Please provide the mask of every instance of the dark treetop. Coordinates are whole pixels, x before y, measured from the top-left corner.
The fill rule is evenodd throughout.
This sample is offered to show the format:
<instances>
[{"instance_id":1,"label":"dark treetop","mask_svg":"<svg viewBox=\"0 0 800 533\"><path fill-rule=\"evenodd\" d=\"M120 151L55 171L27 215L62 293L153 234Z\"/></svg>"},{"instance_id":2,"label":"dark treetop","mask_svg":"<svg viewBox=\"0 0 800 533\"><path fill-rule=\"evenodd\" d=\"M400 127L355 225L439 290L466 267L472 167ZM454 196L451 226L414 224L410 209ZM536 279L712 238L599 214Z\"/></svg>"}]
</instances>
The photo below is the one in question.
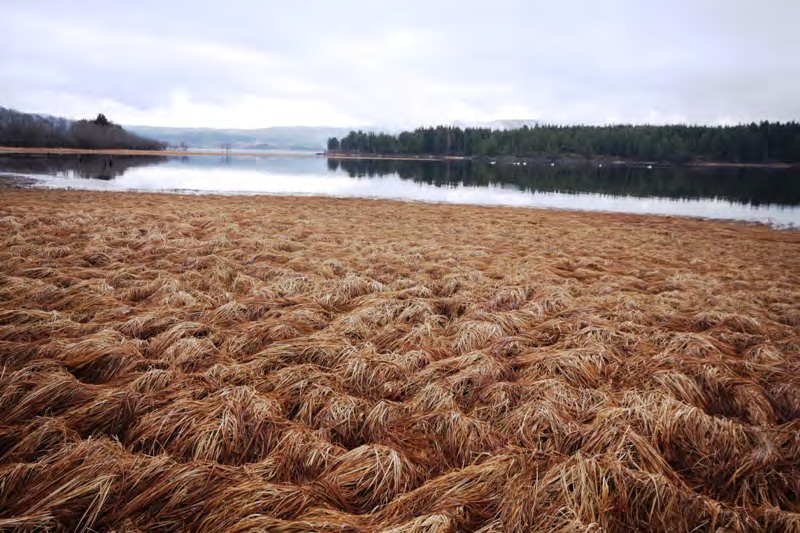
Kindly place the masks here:
<instances>
[{"instance_id":1,"label":"dark treetop","mask_svg":"<svg viewBox=\"0 0 800 533\"><path fill-rule=\"evenodd\" d=\"M393 135L353 131L341 139L331 138L328 142L328 152L372 154L420 154L444 156L512 156L551 159L569 158L582 159L607 158L634 161L660 161L680 163L708 161L738 163L800 163L800 124L762 122L735 126L649 125L575 126L540 125L507 130L495 130L484 128L464 128L443 126L422 128Z\"/></svg>"}]
</instances>

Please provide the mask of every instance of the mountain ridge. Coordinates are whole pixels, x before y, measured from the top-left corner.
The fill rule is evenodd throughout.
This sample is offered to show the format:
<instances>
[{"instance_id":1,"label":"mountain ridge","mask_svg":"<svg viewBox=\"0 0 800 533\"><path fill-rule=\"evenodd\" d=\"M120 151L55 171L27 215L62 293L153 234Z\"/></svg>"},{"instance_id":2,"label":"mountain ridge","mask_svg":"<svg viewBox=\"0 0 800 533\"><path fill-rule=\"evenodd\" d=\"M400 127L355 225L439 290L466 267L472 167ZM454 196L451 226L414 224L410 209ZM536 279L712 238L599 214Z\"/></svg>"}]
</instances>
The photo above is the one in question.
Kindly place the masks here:
<instances>
[{"instance_id":1,"label":"mountain ridge","mask_svg":"<svg viewBox=\"0 0 800 533\"><path fill-rule=\"evenodd\" d=\"M137 125L125 125L126 130L176 146L185 143L187 147L198 148L219 148L227 144L232 148L319 150L323 150L330 137L344 137L352 131L383 133L400 133L402 128L363 125L341 127L333 126L276 126L261 128L236 128L182 127ZM458 127L488 128L502 130L537 125L538 121L531 119L503 119L487 121L455 121L447 125Z\"/></svg>"},{"instance_id":2,"label":"mountain ridge","mask_svg":"<svg viewBox=\"0 0 800 533\"><path fill-rule=\"evenodd\" d=\"M307 126L279 126L251 129L233 128L136 126L129 125L124 127L135 133L162 141L174 146L184 143L189 147L198 148L219 148L227 143L232 148L260 148L310 150L323 150L328 138L347 135L351 130L382 131L378 128L365 126L347 127Z\"/></svg>"}]
</instances>

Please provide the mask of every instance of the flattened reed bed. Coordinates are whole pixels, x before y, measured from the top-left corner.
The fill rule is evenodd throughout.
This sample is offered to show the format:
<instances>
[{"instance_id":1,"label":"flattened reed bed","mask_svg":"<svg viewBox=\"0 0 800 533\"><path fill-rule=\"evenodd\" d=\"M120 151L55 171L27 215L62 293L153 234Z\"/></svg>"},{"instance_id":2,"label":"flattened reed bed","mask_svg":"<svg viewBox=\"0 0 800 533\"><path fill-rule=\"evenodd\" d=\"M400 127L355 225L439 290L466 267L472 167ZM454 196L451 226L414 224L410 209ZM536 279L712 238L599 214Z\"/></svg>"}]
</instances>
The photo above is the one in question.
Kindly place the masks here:
<instances>
[{"instance_id":1,"label":"flattened reed bed","mask_svg":"<svg viewBox=\"0 0 800 533\"><path fill-rule=\"evenodd\" d=\"M348 531L438 532L453 531L800 531L800 233L749 225L675 218L319 198L194 196L4 189L0 198L0 531Z\"/></svg>"}]
</instances>

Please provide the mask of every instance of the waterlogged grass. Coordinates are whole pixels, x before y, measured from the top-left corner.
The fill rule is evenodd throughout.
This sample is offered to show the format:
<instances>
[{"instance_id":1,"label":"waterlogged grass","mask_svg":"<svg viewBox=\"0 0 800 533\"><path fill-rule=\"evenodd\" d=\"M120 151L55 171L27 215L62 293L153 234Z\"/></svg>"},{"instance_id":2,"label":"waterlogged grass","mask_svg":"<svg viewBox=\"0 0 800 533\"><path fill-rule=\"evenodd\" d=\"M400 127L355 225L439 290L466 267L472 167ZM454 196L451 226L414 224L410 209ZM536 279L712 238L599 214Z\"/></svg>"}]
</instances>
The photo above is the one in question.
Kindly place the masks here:
<instances>
[{"instance_id":1,"label":"waterlogged grass","mask_svg":"<svg viewBox=\"0 0 800 533\"><path fill-rule=\"evenodd\" d=\"M28 531L406 531L800 531L800 239L797 232L698 220L338 199L273 197L213 197L0 189L0 529Z\"/></svg>"}]
</instances>

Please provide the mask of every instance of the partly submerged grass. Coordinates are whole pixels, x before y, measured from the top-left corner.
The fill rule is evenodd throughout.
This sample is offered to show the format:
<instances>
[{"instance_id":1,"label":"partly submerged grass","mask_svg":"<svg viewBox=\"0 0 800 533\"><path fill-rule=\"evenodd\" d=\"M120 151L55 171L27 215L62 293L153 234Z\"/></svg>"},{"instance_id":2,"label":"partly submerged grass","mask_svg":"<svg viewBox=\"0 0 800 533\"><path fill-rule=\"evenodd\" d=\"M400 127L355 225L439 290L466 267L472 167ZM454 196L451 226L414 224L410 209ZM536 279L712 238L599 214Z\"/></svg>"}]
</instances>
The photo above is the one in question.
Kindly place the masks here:
<instances>
[{"instance_id":1,"label":"partly submerged grass","mask_svg":"<svg viewBox=\"0 0 800 533\"><path fill-rule=\"evenodd\" d=\"M0 530L125 531L483 531L800 531L800 236L795 232L738 224L682 219L338 199L257 197L235 198L0 189Z\"/></svg>"}]
</instances>

